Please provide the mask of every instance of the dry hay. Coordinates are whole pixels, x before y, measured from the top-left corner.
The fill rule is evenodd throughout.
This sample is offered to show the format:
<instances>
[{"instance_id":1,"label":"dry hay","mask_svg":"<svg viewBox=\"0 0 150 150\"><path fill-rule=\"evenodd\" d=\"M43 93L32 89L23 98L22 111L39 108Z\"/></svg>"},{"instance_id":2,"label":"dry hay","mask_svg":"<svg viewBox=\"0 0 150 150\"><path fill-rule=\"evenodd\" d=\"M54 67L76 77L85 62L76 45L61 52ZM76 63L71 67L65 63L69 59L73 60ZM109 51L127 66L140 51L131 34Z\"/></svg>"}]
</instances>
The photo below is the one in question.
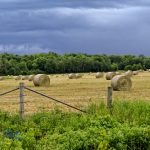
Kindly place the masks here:
<instances>
[{"instance_id":1,"label":"dry hay","mask_svg":"<svg viewBox=\"0 0 150 150\"><path fill-rule=\"evenodd\" d=\"M50 79L48 75L42 74L38 74L34 76L33 82L35 86L41 86L46 87L50 86Z\"/></svg>"},{"instance_id":2,"label":"dry hay","mask_svg":"<svg viewBox=\"0 0 150 150\"><path fill-rule=\"evenodd\" d=\"M144 70L140 69L139 72L144 72Z\"/></svg>"},{"instance_id":3,"label":"dry hay","mask_svg":"<svg viewBox=\"0 0 150 150\"><path fill-rule=\"evenodd\" d=\"M105 76L106 80L110 80L117 74L114 72L107 72Z\"/></svg>"},{"instance_id":4,"label":"dry hay","mask_svg":"<svg viewBox=\"0 0 150 150\"><path fill-rule=\"evenodd\" d=\"M35 75L29 75L28 77L28 81L33 81Z\"/></svg>"},{"instance_id":5,"label":"dry hay","mask_svg":"<svg viewBox=\"0 0 150 150\"><path fill-rule=\"evenodd\" d=\"M130 77L134 74L133 73L131 70L128 70L127 73L126 71L124 75Z\"/></svg>"},{"instance_id":6,"label":"dry hay","mask_svg":"<svg viewBox=\"0 0 150 150\"><path fill-rule=\"evenodd\" d=\"M22 80L28 80L28 76L22 76Z\"/></svg>"},{"instance_id":7,"label":"dry hay","mask_svg":"<svg viewBox=\"0 0 150 150\"><path fill-rule=\"evenodd\" d=\"M121 72L116 72L116 75L121 75Z\"/></svg>"},{"instance_id":8,"label":"dry hay","mask_svg":"<svg viewBox=\"0 0 150 150\"><path fill-rule=\"evenodd\" d=\"M0 76L0 81L4 80L4 77L2 76Z\"/></svg>"},{"instance_id":9,"label":"dry hay","mask_svg":"<svg viewBox=\"0 0 150 150\"><path fill-rule=\"evenodd\" d=\"M133 71L133 75L138 75L139 71Z\"/></svg>"},{"instance_id":10,"label":"dry hay","mask_svg":"<svg viewBox=\"0 0 150 150\"><path fill-rule=\"evenodd\" d=\"M20 76L16 76L15 79L16 80L21 80L22 79L22 75L18 75Z\"/></svg>"},{"instance_id":11,"label":"dry hay","mask_svg":"<svg viewBox=\"0 0 150 150\"><path fill-rule=\"evenodd\" d=\"M116 76L112 78L111 83L112 88L113 86L113 90L120 91L129 91L130 90L132 86L132 82L130 78L130 77L122 75L116 75Z\"/></svg>"},{"instance_id":12,"label":"dry hay","mask_svg":"<svg viewBox=\"0 0 150 150\"><path fill-rule=\"evenodd\" d=\"M72 73L68 75L68 78L71 79L76 79L76 74Z\"/></svg>"},{"instance_id":13,"label":"dry hay","mask_svg":"<svg viewBox=\"0 0 150 150\"><path fill-rule=\"evenodd\" d=\"M150 72L150 69L146 69L147 72Z\"/></svg>"},{"instance_id":14,"label":"dry hay","mask_svg":"<svg viewBox=\"0 0 150 150\"><path fill-rule=\"evenodd\" d=\"M101 72L97 72L95 76L97 78L101 78L105 75Z\"/></svg>"},{"instance_id":15,"label":"dry hay","mask_svg":"<svg viewBox=\"0 0 150 150\"><path fill-rule=\"evenodd\" d=\"M81 78L82 78L83 75L78 73L76 75L75 73L76 79Z\"/></svg>"}]
</instances>

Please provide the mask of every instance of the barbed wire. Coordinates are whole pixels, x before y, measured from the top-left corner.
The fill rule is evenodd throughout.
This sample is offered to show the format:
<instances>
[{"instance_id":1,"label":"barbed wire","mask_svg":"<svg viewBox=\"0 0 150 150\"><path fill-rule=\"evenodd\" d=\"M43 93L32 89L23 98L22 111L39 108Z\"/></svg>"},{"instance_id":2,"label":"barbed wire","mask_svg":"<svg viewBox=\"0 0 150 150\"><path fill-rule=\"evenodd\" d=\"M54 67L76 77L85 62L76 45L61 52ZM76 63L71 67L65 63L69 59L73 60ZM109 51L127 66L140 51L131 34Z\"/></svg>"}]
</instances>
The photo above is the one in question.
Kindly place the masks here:
<instances>
[{"instance_id":1,"label":"barbed wire","mask_svg":"<svg viewBox=\"0 0 150 150\"><path fill-rule=\"evenodd\" d=\"M73 106L66 103L61 100L59 100L55 98L48 96L42 93L36 91L24 86L24 88L35 93L47 98L52 99L52 100L67 106L71 108L75 109L84 113L88 113L87 112L78 108Z\"/></svg>"},{"instance_id":2,"label":"barbed wire","mask_svg":"<svg viewBox=\"0 0 150 150\"><path fill-rule=\"evenodd\" d=\"M20 88L18 87L14 89L0 94L0 96L2 96L10 93L18 90Z\"/></svg>"}]
</instances>

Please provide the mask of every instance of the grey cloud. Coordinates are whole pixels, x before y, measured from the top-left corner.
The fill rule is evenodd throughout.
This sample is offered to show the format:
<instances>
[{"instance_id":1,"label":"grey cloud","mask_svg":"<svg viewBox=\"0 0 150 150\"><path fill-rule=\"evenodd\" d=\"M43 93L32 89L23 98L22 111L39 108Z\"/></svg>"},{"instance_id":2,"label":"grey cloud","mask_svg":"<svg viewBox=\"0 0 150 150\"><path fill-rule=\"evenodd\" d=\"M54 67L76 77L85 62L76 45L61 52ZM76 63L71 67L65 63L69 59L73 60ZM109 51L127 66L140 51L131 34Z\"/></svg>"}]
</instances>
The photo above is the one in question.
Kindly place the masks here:
<instances>
[{"instance_id":1,"label":"grey cloud","mask_svg":"<svg viewBox=\"0 0 150 150\"><path fill-rule=\"evenodd\" d=\"M28 1L10 0L4 1L0 0L0 51L6 50L10 52L13 50L17 52L26 53L32 53L42 51L48 51L50 50L62 53L67 52L76 52L99 53L123 53L139 54L143 53L149 55L150 54L147 50L150 45L148 40L150 37L150 21L149 16L150 12L149 7L149 1L143 0L129 0L125 1L117 0L106 0L101 1L97 0L93 1L89 0L84 1L78 0L74 1L64 0L50 0L32 0Z\"/></svg>"},{"instance_id":2,"label":"grey cloud","mask_svg":"<svg viewBox=\"0 0 150 150\"><path fill-rule=\"evenodd\" d=\"M0 9L4 11L10 11L14 10L15 11L17 9L21 10L22 9L40 9L45 8L62 7L76 8L81 7L98 8L110 8L122 7L129 6L137 6L141 5L145 6L150 5L150 1L148 0L124 0L126 1L120 0L70 0L33 0L9 0L3 1L5 0L0 0Z\"/></svg>"}]
</instances>

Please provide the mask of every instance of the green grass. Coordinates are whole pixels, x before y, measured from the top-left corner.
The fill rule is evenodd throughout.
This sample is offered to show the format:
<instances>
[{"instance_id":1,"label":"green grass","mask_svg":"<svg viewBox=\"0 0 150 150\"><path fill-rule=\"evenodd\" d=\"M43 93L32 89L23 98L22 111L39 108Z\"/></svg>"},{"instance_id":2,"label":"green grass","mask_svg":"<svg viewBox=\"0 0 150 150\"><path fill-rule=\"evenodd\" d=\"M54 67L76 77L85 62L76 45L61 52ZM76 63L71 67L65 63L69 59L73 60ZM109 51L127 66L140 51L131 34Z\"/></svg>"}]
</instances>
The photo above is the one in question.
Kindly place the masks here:
<instances>
[{"instance_id":1,"label":"green grass","mask_svg":"<svg viewBox=\"0 0 150 150\"><path fill-rule=\"evenodd\" d=\"M43 149L44 150L96 150L98 149L105 150L109 149L114 150L114 149L121 150L128 150L132 149L137 150L150 150L150 103L148 102L136 101L132 102L122 101L114 101L112 109L107 109L103 103L101 103L98 105L94 104L90 104L87 110L88 114L62 112L57 108L51 112L45 112L37 113L31 116L26 117L22 122L17 115L11 115L4 112L0 112L0 149L14 149L18 150L27 149L31 150L35 149L39 150Z\"/></svg>"}]
</instances>

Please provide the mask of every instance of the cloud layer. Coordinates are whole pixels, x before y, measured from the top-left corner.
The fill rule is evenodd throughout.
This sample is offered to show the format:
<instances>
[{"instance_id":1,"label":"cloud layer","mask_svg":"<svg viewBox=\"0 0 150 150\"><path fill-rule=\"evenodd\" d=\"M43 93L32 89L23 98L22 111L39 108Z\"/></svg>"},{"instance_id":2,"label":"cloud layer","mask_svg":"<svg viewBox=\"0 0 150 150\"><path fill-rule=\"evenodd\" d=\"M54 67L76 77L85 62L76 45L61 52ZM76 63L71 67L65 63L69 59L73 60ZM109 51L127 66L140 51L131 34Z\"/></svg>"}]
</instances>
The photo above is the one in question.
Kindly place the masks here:
<instances>
[{"instance_id":1,"label":"cloud layer","mask_svg":"<svg viewBox=\"0 0 150 150\"><path fill-rule=\"evenodd\" d=\"M105 0L101 1L97 0L74 0L70 2L69 0L29 0L0 0L0 52L9 51L7 52L28 53L42 52L52 51L62 53L70 52L74 52L116 54L141 54L150 55L149 49L150 45L149 38L150 40L150 20L149 16L150 12L150 2L147 0L128 0L124 2L120 0Z\"/></svg>"}]
</instances>

